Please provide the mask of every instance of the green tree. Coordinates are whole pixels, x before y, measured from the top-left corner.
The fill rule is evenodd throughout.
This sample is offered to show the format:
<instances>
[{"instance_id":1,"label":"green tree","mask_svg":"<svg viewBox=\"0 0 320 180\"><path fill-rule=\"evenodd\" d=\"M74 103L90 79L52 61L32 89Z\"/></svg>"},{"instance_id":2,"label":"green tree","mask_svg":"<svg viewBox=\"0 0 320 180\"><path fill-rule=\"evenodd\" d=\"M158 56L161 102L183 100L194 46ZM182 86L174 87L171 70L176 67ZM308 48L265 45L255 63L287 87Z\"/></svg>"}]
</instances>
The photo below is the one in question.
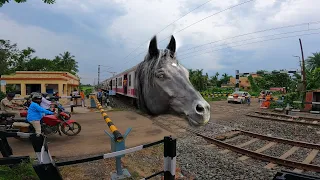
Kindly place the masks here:
<instances>
[{"instance_id":1,"label":"green tree","mask_svg":"<svg viewBox=\"0 0 320 180\"><path fill-rule=\"evenodd\" d=\"M208 75L203 75L203 70L201 69L202 70L197 69L195 70L189 69L189 79L192 84L198 91L202 91L206 90L208 83Z\"/></svg>"},{"instance_id":2,"label":"green tree","mask_svg":"<svg viewBox=\"0 0 320 180\"><path fill-rule=\"evenodd\" d=\"M28 69L27 70L26 65L32 58L32 54L36 52L35 50L29 47L26 49L22 49L24 50L20 51L14 55L14 59L15 59L13 64L14 68L14 71L27 71Z\"/></svg>"},{"instance_id":3,"label":"green tree","mask_svg":"<svg viewBox=\"0 0 320 180\"><path fill-rule=\"evenodd\" d=\"M59 56L56 56L53 61L56 66L56 71L65 71L69 72L73 74L76 74L78 71L78 64L76 60L75 59L74 60L75 56L71 55L71 53L67 51L62 54L59 54Z\"/></svg>"},{"instance_id":4,"label":"green tree","mask_svg":"<svg viewBox=\"0 0 320 180\"><path fill-rule=\"evenodd\" d=\"M17 44L13 44L8 40L4 40L0 39L0 75L4 74L8 74L12 73L16 71L66 71L71 73L75 75L78 71L78 64L73 55L68 51L63 53L56 56L53 60L36 57L33 57L33 55L36 51L30 47L26 48L27 49L20 50L17 48Z\"/></svg>"},{"instance_id":5,"label":"green tree","mask_svg":"<svg viewBox=\"0 0 320 180\"><path fill-rule=\"evenodd\" d=\"M223 73L225 74L222 74L222 78L220 80L222 84L227 84L230 80L231 75L230 77L227 73Z\"/></svg>"},{"instance_id":6,"label":"green tree","mask_svg":"<svg viewBox=\"0 0 320 180\"><path fill-rule=\"evenodd\" d=\"M10 2L10 0L0 0L0 7L1 7L5 4ZM41 0L45 3L50 4L54 4L55 2L55 0ZM17 3L23 3L27 2L27 0L13 0Z\"/></svg>"},{"instance_id":7,"label":"green tree","mask_svg":"<svg viewBox=\"0 0 320 180\"><path fill-rule=\"evenodd\" d=\"M314 53L312 53L313 55L308 57L306 61L307 68L312 71L316 69L316 68L320 68L320 53L318 52Z\"/></svg>"},{"instance_id":8,"label":"green tree","mask_svg":"<svg viewBox=\"0 0 320 180\"><path fill-rule=\"evenodd\" d=\"M3 74L11 73L13 71L10 69L13 65L15 60L15 54L19 52L18 51L17 44L10 44L12 43L8 40L6 40L0 39L0 65L1 63L0 70L0 75Z\"/></svg>"},{"instance_id":9,"label":"green tree","mask_svg":"<svg viewBox=\"0 0 320 180\"><path fill-rule=\"evenodd\" d=\"M25 64L25 66L28 72L29 71L52 71L55 67L55 66L52 60L48 59L40 58L37 57L33 58Z\"/></svg>"},{"instance_id":10,"label":"green tree","mask_svg":"<svg viewBox=\"0 0 320 180\"><path fill-rule=\"evenodd\" d=\"M306 73L307 79L306 77L307 81L307 90L317 89L320 88L320 67L318 68L317 68L313 70L307 70Z\"/></svg>"},{"instance_id":11,"label":"green tree","mask_svg":"<svg viewBox=\"0 0 320 180\"><path fill-rule=\"evenodd\" d=\"M249 75L248 78L249 81L251 86L252 91L257 92L261 91L260 90L255 81L251 75Z\"/></svg>"}]
</instances>

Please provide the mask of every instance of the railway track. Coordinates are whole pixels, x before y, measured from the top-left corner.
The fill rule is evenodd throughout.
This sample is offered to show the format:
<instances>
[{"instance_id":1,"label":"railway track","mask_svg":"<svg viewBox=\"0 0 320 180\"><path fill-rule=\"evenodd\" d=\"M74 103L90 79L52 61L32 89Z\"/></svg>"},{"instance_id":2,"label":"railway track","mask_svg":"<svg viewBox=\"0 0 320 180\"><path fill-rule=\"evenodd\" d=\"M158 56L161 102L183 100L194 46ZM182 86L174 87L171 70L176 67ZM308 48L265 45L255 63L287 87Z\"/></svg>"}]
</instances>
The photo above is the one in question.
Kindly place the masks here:
<instances>
[{"instance_id":1,"label":"railway track","mask_svg":"<svg viewBox=\"0 0 320 180\"><path fill-rule=\"evenodd\" d=\"M259 118L269 120L278 121L288 123L300 124L305 125L316 126L320 127L320 119L318 118L306 117L298 116L294 116L282 114L267 112L261 112L257 111L253 113L246 114L246 116Z\"/></svg>"},{"instance_id":2,"label":"railway track","mask_svg":"<svg viewBox=\"0 0 320 180\"><path fill-rule=\"evenodd\" d=\"M174 123L175 122L169 122L154 120L155 123L168 130L177 132L178 131L182 132L181 129L194 134L204 139L208 142L221 147L226 148L219 152L223 154L230 152L231 151L243 154L239 159L243 161L251 157L251 158L258 159L264 161L269 162L264 168L271 169L278 165L294 168L294 172L300 173L304 171L311 171L315 172L320 173L320 164L318 165L312 164L312 162L316 157L320 150L320 144L314 144L305 142L297 141L290 140L276 137L267 136L247 131L239 130L233 130L218 136L211 137L203 134L203 133L186 126ZM293 146L289 150L284 153L279 157L272 156L262 153L272 147L276 147L278 144L284 144ZM310 153L307 154L305 159L301 162L289 160L287 158L295 153L299 148L304 148L311 149ZM265 145L254 151L249 150L244 147L260 140L264 140L268 142ZM251 139L241 144L233 145L227 142L233 141L241 137L247 136Z\"/></svg>"}]
</instances>

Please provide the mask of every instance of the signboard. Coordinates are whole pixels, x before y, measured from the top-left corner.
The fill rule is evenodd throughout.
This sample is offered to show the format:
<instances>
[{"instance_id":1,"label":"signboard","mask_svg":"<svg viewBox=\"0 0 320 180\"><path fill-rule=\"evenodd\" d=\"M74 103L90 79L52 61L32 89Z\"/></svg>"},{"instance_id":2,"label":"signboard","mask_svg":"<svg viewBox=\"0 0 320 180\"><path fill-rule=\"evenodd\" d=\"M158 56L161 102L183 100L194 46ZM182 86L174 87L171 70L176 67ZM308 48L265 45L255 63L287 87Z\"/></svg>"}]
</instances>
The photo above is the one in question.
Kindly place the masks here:
<instances>
[{"instance_id":1,"label":"signboard","mask_svg":"<svg viewBox=\"0 0 320 180\"><path fill-rule=\"evenodd\" d=\"M6 85L6 81L5 80L1 80L0 83L1 86L5 86Z\"/></svg>"},{"instance_id":2,"label":"signboard","mask_svg":"<svg viewBox=\"0 0 320 180\"><path fill-rule=\"evenodd\" d=\"M113 90L109 90L109 95L116 95L116 92Z\"/></svg>"}]
</instances>

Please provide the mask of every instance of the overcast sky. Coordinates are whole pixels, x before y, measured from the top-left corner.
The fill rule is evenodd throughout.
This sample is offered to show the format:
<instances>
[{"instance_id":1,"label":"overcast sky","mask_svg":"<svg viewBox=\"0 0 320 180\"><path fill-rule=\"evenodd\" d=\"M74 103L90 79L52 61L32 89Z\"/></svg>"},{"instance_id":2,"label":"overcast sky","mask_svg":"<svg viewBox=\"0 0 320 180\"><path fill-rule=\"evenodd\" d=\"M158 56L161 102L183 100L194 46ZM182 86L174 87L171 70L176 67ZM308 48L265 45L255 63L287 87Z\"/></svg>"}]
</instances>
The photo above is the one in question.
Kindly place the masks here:
<instances>
[{"instance_id":1,"label":"overcast sky","mask_svg":"<svg viewBox=\"0 0 320 180\"><path fill-rule=\"evenodd\" d=\"M79 63L79 74L82 79L82 83L90 83L97 82L97 70L98 64L102 65L101 70L101 80L111 76L107 71L119 73L137 64L143 60L151 37L161 31L157 36L159 48L165 48L170 39L165 39L173 33L177 41L178 50L177 54L178 58L185 67L195 69L202 69L211 76L217 72L234 75L236 68L243 72L251 72L263 69L268 70L275 70L286 69L290 70L299 68L299 60L292 55L301 55L298 38L302 38L303 45L306 59L311 53L320 51L320 34L315 34L320 32L320 0L255 0L219 13L218 12L249 0L212 0L177 21L162 31L165 27L171 23L208 0L78 0L58 0L52 5L45 4L40 0L28 0L27 3L18 4L13 1L0 8L0 39L6 39L18 44L19 49L30 47L34 48L38 57L51 58L65 51L70 51ZM267 29L300 24L311 23L307 24L240 36L239 35ZM212 44L195 48L197 46L210 43ZM276 39L289 36L297 36L288 38ZM109 70L106 66L112 66Z\"/></svg>"}]
</instances>

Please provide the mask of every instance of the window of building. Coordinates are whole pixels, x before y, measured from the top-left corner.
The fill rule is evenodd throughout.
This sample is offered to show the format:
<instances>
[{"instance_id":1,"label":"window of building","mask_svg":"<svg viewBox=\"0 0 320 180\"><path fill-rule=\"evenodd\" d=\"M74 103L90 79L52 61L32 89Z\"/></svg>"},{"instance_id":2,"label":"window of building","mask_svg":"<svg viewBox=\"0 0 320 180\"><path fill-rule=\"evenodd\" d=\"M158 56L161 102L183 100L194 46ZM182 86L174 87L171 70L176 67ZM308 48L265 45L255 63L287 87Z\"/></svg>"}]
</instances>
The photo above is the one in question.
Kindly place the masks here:
<instances>
[{"instance_id":1,"label":"window of building","mask_svg":"<svg viewBox=\"0 0 320 180\"><path fill-rule=\"evenodd\" d=\"M129 74L129 83L128 83L130 87L131 85L131 74Z\"/></svg>"}]
</instances>

